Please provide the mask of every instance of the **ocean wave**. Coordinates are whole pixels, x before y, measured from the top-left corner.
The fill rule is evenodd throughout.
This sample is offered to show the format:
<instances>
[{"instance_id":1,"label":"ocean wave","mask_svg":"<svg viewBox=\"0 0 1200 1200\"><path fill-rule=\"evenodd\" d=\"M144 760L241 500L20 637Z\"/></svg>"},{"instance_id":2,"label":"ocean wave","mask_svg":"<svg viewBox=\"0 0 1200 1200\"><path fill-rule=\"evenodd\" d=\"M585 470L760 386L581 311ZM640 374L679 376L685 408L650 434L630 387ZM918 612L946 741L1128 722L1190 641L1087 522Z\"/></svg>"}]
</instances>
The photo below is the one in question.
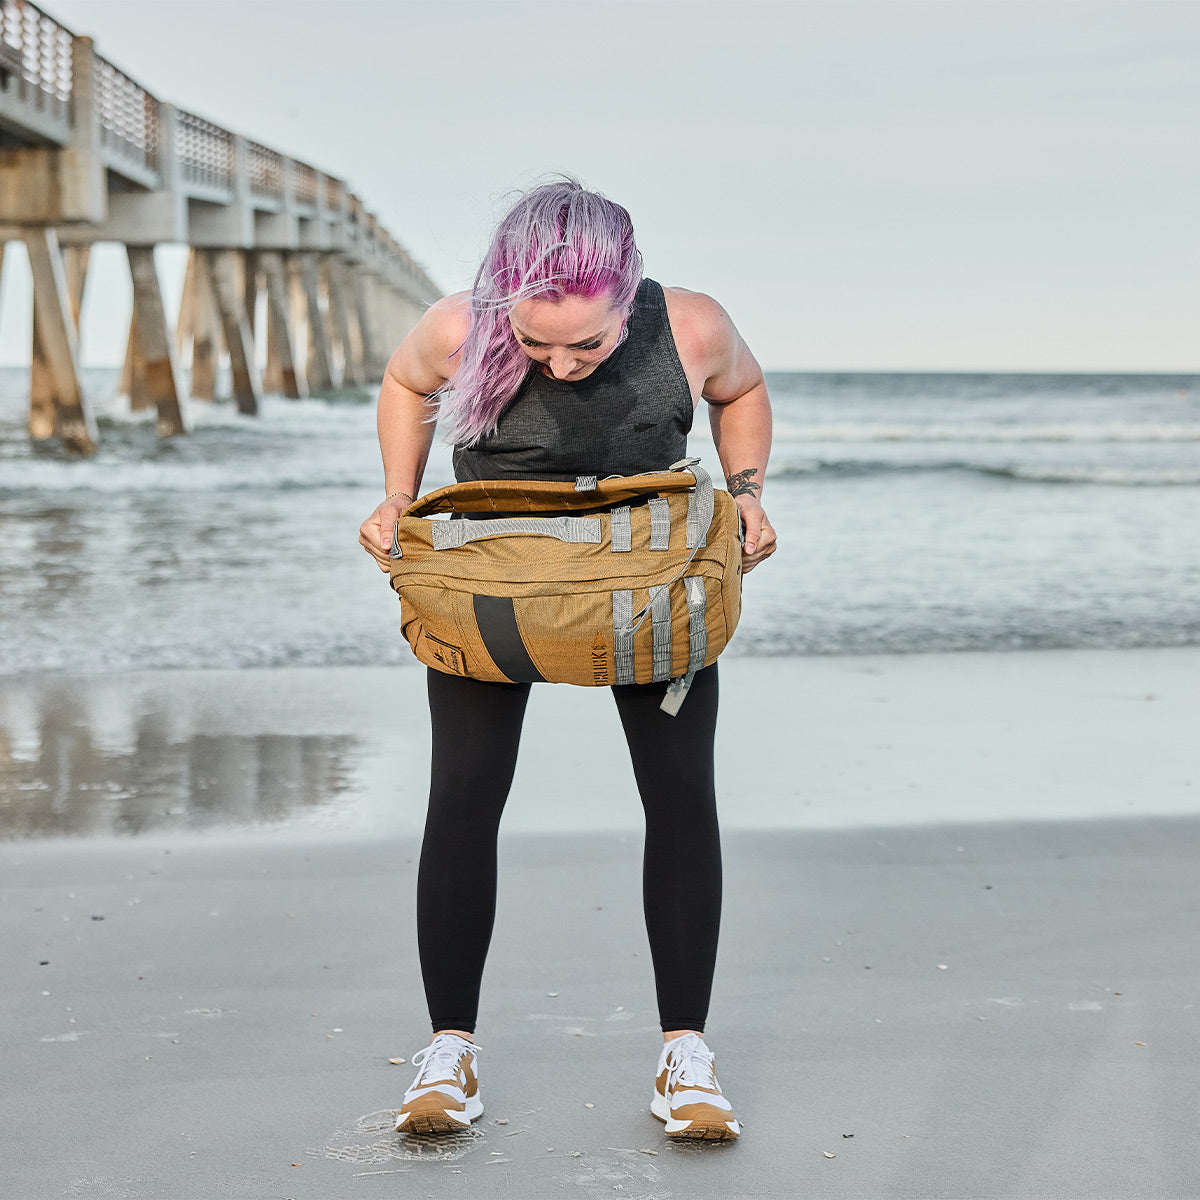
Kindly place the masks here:
<instances>
[{"instance_id":1,"label":"ocean wave","mask_svg":"<svg viewBox=\"0 0 1200 1200\"><path fill-rule=\"evenodd\" d=\"M295 491L376 489L375 471L356 459L341 463L324 458L303 461L198 463L151 462L110 464L91 462L20 461L3 463L0 472L0 496L72 492L87 492L105 495L146 494L270 493ZM812 458L771 463L767 478L775 484L808 479L928 475L962 472L1032 483L1084 484L1119 487L1200 486L1200 467L1161 466L1147 467L1090 464L1000 463L953 458L919 461L858 459L836 460ZM426 491L450 480L445 472L430 471Z\"/></svg>"},{"instance_id":2,"label":"ocean wave","mask_svg":"<svg viewBox=\"0 0 1200 1200\"><path fill-rule=\"evenodd\" d=\"M376 487L375 473L364 469L361 462L293 461L276 463L257 461L213 463L145 462L108 463L95 461L71 462L25 460L4 462L0 476L0 495L52 492L61 494L64 490L114 494L162 492L166 493L251 492Z\"/></svg>"},{"instance_id":3,"label":"ocean wave","mask_svg":"<svg viewBox=\"0 0 1200 1200\"><path fill-rule=\"evenodd\" d=\"M990 466L976 465L970 468L982 473L1031 482L1073 484L1079 483L1118 486L1146 487L1151 486L1200 486L1200 468L1182 469L1085 466Z\"/></svg>"},{"instance_id":4,"label":"ocean wave","mask_svg":"<svg viewBox=\"0 0 1200 1200\"><path fill-rule=\"evenodd\" d=\"M1034 483L1084 484L1125 487L1200 486L1200 468L1111 466L1079 464L1022 464L975 462L958 458L934 461L838 460L817 459L795 460L770 465L767 478L774 482L824 477L847 478L887 475L915 475L964 472Z\"/></svg>"},{"instance_id":5,"label":"ocean wave","mask_svg":"<svg viewBox=\"0 0 1200 1200\"><path fill-rule=\"evenodd\" d=\"M958 442L1016 443L1039 442L1118 443L1139 442L1200 442L1200 424L1152 422L1076 422L1052 424L1032 423L970 423L946 422L899 424L872 422L806 423L783 421L777 427L777 435L809 443L830 442L866 443L871 442Z\"/></svg>"}]
</instances>

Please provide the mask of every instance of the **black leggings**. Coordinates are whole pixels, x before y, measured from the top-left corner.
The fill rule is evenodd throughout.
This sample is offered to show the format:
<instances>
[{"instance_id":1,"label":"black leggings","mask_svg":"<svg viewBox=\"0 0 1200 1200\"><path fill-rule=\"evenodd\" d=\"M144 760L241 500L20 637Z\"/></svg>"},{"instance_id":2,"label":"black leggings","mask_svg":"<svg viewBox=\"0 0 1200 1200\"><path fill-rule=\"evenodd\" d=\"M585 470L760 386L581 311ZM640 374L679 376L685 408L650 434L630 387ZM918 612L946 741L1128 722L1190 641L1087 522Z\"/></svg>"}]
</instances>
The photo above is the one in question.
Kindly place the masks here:
<instances>
[{"instance_id":1,"label":"black leggings","mask_svg":"<svg viewBox=\"0 0 1200 1200\"><path fill-rule=\"evenodd\" d=\"M427 677L432 724L431 790L418 876L417 921L422 972L433 1029L475 1030L481 979L495 917L498 824L511 786L530 685L481 682L430 670ZM643 901L663 1030L704 1028L715 965L721 902L721 857L714 787L713 746L718 700L717 665L699 671L677 717L659 711L666 684L615 686L612 690L622 722L646 818L643 876Z\"/></svg>"}]
</instances>

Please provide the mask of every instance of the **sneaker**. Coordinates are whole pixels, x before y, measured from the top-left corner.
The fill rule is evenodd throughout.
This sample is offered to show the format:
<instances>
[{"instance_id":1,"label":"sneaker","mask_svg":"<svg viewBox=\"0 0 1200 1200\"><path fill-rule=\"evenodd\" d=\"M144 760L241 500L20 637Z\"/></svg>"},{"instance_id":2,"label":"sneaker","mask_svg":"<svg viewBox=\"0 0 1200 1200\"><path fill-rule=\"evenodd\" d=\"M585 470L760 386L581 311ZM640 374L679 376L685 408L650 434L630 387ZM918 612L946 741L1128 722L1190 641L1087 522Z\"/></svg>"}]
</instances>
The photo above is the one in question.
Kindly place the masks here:
<instances>
[{"instance_id":1,"label":"sneaker","mask_svg":"<svg viewBox=\"0 0 1200 1200\"><path fill-rule=\"evenodd\" d=\"M656 1083L651 1108L652 1115L665 1122L667 1135L674 1138L723 1140L740 1137L740 1126L716 1079L713 1055L699 1035L689 1032L664 1045L658 1064Z\"/></svg>"},{"instance_id":2,"label":"sneaker","mask_svg":"<svg viewBox=\"0 0 1200 1200\"><path fill-rule=\"evenodd\" d=\"M412 1063L421 1069L406 1094L395 1125L396 1132L428 1134L465 1129L483 1113L483 1106L478 1090L476 1062L478 1048L472 1043L454 1034L438 1034L431 1043L413 1056Z\"/></svg>"}]
</instances>

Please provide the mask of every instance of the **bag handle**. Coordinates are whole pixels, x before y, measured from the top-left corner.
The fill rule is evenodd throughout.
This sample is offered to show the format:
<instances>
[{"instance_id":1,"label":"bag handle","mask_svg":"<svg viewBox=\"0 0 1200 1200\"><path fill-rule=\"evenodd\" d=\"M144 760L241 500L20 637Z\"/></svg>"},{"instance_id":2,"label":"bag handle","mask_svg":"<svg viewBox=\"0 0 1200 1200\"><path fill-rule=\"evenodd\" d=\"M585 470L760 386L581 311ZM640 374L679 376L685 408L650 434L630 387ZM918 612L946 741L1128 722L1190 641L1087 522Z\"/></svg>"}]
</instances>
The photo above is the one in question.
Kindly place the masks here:
<instances>
[{"instance_id":1,"label":"bag handle","mask_svg":"<svg viewBox=\"0 0 1200 1200\"><path fill-rule=\"evenodd\" d=\"M470 481L440 488L419 498L403 512L403 517L421 517L439 513L520 512L536 513L587 510L637 499L646 495L687 491L700 483L703 470L694 471L699 459L684 459L664 471L599 479L590 490L578 490L576 482L509 479ZM593 477L581 477L591 484ZM708 510L711 522L711 504Z\"/></svg>"}]
</instances>

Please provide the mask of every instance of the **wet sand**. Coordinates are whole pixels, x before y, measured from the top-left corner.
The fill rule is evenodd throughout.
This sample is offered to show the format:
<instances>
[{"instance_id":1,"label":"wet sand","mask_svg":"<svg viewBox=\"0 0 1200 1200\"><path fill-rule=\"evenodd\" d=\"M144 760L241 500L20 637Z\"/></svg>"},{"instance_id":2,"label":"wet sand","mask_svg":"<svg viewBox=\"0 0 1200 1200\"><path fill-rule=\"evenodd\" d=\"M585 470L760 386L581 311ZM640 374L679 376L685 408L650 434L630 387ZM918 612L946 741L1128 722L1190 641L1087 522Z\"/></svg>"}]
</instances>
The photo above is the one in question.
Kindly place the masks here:
<instances>
[{"instance_id":1,"label":"wet sand","mask_svg":"<svg viewBox=\"0 0 1200 1200\"><path fill-rule=\"evenodd\" d=\"M427 1037L411 915L424 763L420 673L355 671L199 673L2 683L0 934L3 961L5 1196L217 1197L554 1196L1193 1198L1200 1194L1195 1128L1195 916L1200 848L1195 741L1199 652L1190 650L723 662L724 718L719 757L726 846L726 910L709 1039L746 1134L731 1146L671 1145L647 1110L658 1039L640 902L640 838L612 707L599 693L544 688L536 697L503 841L500 909L481 1016L483 1119L467 1134L434 1143L395 1136L388 1121L411 1077L410 1057ZM607 771L582 770L560 735L588 720Z\"/></svg>"},{"instance_id":2,"label":"wet sand","mask_svg":"<svg viewBox=\"0 0 1200 1200\"><path fill-rule=\"evenodd\" d=\"M1200 812L1200 771L1190 750L1200 718L1200 648L721 660L722 696L716 753L723 826L727 829L807 829L984 821L1180 815ZM428 721L423 668L153 671L126 675L0 677L0 838L196 832L263 826L337 836L420 833L428 784ZM615 708L604 689L541 686L532 690L515 786L505 814L504 833L580 833L637 829L642 818Z\"/></svg>"}]
</instances>

